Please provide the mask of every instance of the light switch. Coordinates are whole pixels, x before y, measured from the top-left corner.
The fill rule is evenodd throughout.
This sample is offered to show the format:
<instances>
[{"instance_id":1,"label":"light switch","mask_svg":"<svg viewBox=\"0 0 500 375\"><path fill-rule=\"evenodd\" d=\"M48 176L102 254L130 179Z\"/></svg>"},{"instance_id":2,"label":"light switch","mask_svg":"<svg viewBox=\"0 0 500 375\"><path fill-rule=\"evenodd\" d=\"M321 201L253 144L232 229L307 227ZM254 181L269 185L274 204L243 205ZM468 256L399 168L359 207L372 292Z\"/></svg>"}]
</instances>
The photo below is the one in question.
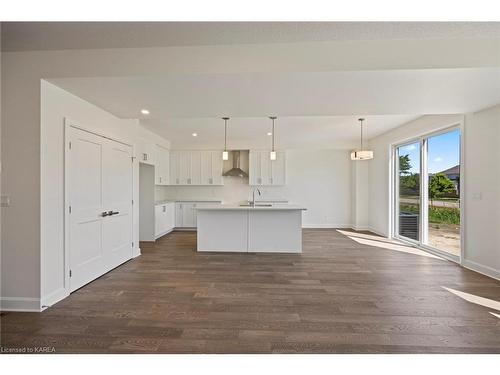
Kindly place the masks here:
<instances>
[{"instance_id":1,"label":"light switch","mask_svg":"<svg viewBox=\"0 0 500 375\"><path fill-rule=\"evenodd\" d=\"M9 207L10 205L10 196L3 195L1 196L0 197L0 206L3 207Z\"/></svg>"}]
</instances>

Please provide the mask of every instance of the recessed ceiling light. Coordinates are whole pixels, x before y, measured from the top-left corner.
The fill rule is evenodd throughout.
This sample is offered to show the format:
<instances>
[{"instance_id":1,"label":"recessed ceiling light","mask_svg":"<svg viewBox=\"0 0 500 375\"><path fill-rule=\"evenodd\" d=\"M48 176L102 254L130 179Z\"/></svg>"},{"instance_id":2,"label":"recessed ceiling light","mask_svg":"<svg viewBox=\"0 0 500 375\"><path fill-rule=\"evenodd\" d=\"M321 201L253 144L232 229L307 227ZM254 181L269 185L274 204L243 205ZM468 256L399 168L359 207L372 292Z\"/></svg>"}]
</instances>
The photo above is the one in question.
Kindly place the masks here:
<instances>
[{"instance_id":1,"label":"recessed ceiling light","mask_svg":"<svg viewBox=\"0 0 500 375\"><path fill-rule=\"evenodd\" d=\"M196 133L192 133L192 134L193 137L197 137L198 134Z\"/></svg>"},{"instance_id":2,"label":"recessed ceiling light","mask_svg":"<svg viewBox=\"0 0 500 375\"><path fill-rule=\"evenodd\" d=\"M268 132L267 135L270 136L272 135L272 132Z\"/></svg>"},{"instance_id":3,"label":"recessed ceiling light","mask_svg":"<svg viewBox=\"0 0 500 375\"><path fill-rule=\"evenodd\" d=\"M143 115L148 115L150 113L149 110L145 109L142 109L141 112Z\"/></svg>"}]
</instances>

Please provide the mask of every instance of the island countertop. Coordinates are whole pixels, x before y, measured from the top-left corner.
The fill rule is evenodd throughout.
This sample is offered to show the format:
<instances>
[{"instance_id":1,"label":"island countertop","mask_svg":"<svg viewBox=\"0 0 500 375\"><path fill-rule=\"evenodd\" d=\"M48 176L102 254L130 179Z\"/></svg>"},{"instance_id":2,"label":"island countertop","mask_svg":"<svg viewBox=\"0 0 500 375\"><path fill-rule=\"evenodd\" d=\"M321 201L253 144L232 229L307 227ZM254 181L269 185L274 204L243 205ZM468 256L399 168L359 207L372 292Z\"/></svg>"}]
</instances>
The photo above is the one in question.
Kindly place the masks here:
<instances>
[{"instance_id":1,"label":"island countertop","mask_svg":"<svg viewBox=\"0 0 500 375\"><path fill-rule=\"evenodd\" d=\"M259 205L252 206L236 204L198 204L195 208L197 215L197 251L226 252L248 252L252 253L265 252L288 253L302 253L302 216L305 209L303 206L290 204L274 204L269 206Z\"/></svg>"},{"instance_id":2,"label":"island countertop","mask_svg":"<svg viewBox=\"0 0 500 375\"><path fill-rule=\"evenodd\" d=\"M282 204L274 204L270 206L258 205L253 206L247 205L242 206L237 204L199 204L194 208L197 210L239 210L244 211L248 210L253 211L262 211L269 210L267 211L298 210L307 210L307 208L298 205Z\"/></svg>"}]
</instances>

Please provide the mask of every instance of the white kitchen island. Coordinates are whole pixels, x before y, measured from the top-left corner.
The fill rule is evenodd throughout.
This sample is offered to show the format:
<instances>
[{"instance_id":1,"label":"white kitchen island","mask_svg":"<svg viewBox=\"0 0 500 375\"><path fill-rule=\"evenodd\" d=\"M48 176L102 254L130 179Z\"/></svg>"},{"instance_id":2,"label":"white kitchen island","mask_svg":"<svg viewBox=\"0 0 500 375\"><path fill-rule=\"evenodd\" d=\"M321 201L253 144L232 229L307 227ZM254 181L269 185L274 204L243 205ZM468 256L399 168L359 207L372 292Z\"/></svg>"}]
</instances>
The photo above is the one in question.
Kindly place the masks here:
<instances>
[{"instance_id":1,"label":"white kitchen island","mask_svg":"<svg viewBox=\"0 0 500 375\"><path fill-rule=\"evenodd\" d=\"M216 252L259 252L282 253L302 253L302 212L306 208L293 205L251 206L227 205L223 204L219 205L208 204L196 207L197 215L197 250L201 252L205 251Z\"/></svg>"}]
</instances>

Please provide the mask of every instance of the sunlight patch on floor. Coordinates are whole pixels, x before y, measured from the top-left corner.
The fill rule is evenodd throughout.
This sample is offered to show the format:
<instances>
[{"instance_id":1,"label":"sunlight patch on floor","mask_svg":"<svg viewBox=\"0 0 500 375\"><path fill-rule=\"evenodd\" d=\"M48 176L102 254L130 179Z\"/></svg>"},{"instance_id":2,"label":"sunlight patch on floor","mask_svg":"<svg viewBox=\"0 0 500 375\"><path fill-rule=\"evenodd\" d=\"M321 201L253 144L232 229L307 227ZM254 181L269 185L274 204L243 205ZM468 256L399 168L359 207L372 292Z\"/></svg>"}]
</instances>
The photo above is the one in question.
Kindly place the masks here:
<instances>
[{"instance_id":1,"label":"sunlight patch on floor","mask_svg":"<svg viewBox=\"0 0 500 375\"><path fill-rule=\"evenodd\" d=\"M442 286L442 288L469 302L476 304L496 310L500 311L500 302L471 294L463 292L453 289ZM500 315L492 313L495 316L500 318Z\"/></svg>"},{"instance_id":2,"label":"sunlight patch on floor","mask_svg":"<svg viewBox=\"0 0 500 375\"><path fill-rule=\"evenodd\" d=\"M490 314L500 319L500 314L495 314L497 313L490 312Z\"/></svg>"},{"instance_id":3,"label":"sunlight patch on floor","mask_svg":"<svg viewBox=\"0 0 500 375\"><path fill-rule=\"evenodd\" d=\"M405 253L427 257L436 259L443 260L442 258L410 246L407 246L399 242L394 241L386 238L368 234L349 232L351 231L336 230L340 233L361 244L371 246L392 250Z\"/></svg>"}]
</instances>

